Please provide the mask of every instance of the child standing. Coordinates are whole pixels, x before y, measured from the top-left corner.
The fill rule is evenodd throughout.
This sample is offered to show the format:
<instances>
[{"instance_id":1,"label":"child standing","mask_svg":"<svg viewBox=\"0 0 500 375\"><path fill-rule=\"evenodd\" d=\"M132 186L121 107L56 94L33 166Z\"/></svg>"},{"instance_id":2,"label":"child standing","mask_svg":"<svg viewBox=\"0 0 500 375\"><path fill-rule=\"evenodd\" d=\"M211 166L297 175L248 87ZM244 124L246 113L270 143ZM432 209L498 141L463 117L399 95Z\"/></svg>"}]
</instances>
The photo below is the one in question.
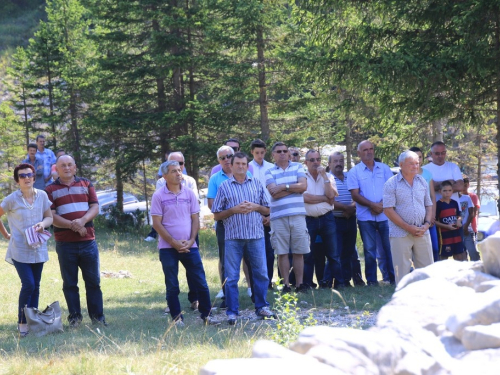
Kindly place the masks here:
<instances>
[{"instance_id":1,"label":"child standing","mask_svg":"<svg viewBox=\"0 0 500 375\"><path fill-rule=\"evenodd\" d=\"M441 199L436 202L436 224L438 231L438 235L440 250L440 259L443 260L448 259L451 255L456 260L463 261L467 260L466 254L462 240L462 234L461 230L462 224L462 219L458 202L451 198L453 191L452 185L450 181L443 181L441 184L440 191L442 196Z\"/></svg>"}]
</instances>

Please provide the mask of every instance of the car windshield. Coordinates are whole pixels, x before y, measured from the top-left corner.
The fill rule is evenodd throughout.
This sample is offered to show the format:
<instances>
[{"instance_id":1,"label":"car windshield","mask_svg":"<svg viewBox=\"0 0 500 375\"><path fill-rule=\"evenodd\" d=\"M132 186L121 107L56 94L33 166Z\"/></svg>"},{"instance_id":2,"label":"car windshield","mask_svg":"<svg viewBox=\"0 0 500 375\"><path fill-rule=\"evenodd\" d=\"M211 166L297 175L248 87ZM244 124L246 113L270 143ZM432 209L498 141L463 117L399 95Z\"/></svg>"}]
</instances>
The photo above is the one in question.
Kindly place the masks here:
<instances>
[{"instance_id":1,"label":"car windshield","mask_svg":"<svg viewBox=\"0 0 500 375\"><path fill-rule=\"evenodd\" d=\"M481 203L480 212L479 216L498 216L498 212L497 201L491 197L487 196L482 196L481 199Z\"/></svg>"}]
</instances>

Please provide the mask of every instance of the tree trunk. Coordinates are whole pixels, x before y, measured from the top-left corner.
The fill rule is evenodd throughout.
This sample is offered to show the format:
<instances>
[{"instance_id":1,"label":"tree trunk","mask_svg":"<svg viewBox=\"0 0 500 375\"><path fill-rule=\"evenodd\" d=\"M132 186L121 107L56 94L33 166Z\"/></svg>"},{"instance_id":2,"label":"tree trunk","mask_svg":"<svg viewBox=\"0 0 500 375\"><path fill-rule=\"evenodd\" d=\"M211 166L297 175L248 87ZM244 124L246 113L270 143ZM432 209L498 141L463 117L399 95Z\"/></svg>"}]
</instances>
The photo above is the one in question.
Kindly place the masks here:
<instances>
[{"instance_id":1,"label":"tree trunk","mask_svg":"<svg viewBox=\"0 0 500 375\"><path fill-rule=\"evenodd\" d=\"M30 142L29 135L29 127L27 109L27 104L26 102L25 89L23 85L22 90L23 103L24 115L25 130L26 144L26 148Z\"/></svg>"},{"instance_id":2,"label":"tree trunk","mask_svg":"<svg viewBox=\"0 0 500 375\"><path fill-rule=\"evenodd\" d=\"M119 157L115 164L116 182L116 187L117 199L116 208L120 211L118 212L123 212L123 182L122 171L120 167Z\"/></svg>"},{"instance_id":3,"label":"tree trunk","mask_svg":"<svg viewBox=\"0 0 500 375\"><path fill-rule=\"evenodd\" d=\"M433 142L439 141L444 142L444 135L443 131L444 119L438 119L440 120L436 120L432 123L433 135Z\"/></svg>"},{"instance_id":4,"label":"tree trunk","mask_svg":"<svg viewBox=\"0 0 500 375\"><path fill-rule=\"evenodd\" d=\"M46 56L47 68L48 89L49 97L49 105L50 121L52 133L53 145L52 144L53 149L57 149L56 126L55 128L54 117L54 113L53 92L52 81L50 65L49 56L49 49L47 45L47 52Z\"/></svg>"},{"instance_id":5,"label":"tree trunk","mask_svg":"<svg viewBox=\"0 0 500 375\"><path fill-rule=\"evenodd\" d=\"M257 36L256 34L257 44L258 66L259 96L259 100L261 119L261 139L266 143L270 136L268 112L267 86L266 81L266 72L264 52L265 45L264 41L263 30L261 26L257 30Z\"/></svg>"},{"instance_id":6,"label":"tree trunk","mask_svg":"<svg viewBox=\"0 0 500 375\"><path fill-rule=\"evenodd\" d=\"M352 164L352 140L351 133L353 124L352 120L348 119L347 122L346 133L345 137L346 149L346 165L348 172L351 168Z\"/></svg>"},{"instance_id":7,"label":"tree trunk","mask_svg":"<svg viewBox=\"0 0 500 375\"><path fill-rule=\"evenodd\" d=\"M496 136L497 152L497 176L500 170L500 10L496 8L495 37L496 61L497 61L496 65L497 69L496 74L496 128L497 132ZM497 205L500 213L500 200L498 200ZM500 191L500 179L499 181L498 187Z\"/></svg>"},{"instance_id":8,"label":"tree trunk","mask_svg":"<svg viewBox=\"0 0 500 375\"><path fill-rule=\"evenodd\" d=\"M81 169L83 165L80 151L80 137L79 133L77 115L78 117L77 102L76 95L72 86L70 89L70 111L71 121L70 119L71 127L71 135L73 146L73 150L72 150L76 165Z\"/></svg>"}]
</instances>

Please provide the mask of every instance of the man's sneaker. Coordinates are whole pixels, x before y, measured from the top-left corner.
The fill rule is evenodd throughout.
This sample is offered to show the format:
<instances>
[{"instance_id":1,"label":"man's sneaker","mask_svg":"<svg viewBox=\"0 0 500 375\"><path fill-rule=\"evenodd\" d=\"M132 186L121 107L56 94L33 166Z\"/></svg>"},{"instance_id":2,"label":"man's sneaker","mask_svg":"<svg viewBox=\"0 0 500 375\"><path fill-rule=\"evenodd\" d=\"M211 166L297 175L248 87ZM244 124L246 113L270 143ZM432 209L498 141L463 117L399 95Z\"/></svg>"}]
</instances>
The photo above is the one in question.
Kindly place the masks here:
<instances>
[{"instance_id":1,"label":"man's sneaker","mask_svg":"<svg viewBox=\"0 0 500 375\"><path fill-rule=\"evenodd\" d=\"M92 324L97 325L101 325L105 327L109 326L108 325L105 320L104 318L99 318L101 319L94 319L92 320Z\"/></svg>"},{"instance_id":2,"label":"man's sneaker","mask_svg":"<svg viewBox=\"0 0 500 375\"><path fill-rule=\"evenodd\" d=\"M197 301L193 301L190 306L191 309L195 311L198 310L199 302Z\"/></svg>"},{"instance_id":3,"label":"man's sneaker","mask_svg":"<svg viewBox=\"0 0 500 375\"><path fill-rule=\"evenodd\" d=\"M281 294L288 294L292 292L292 290L290 286L288 286L284 285L281 291Z\"/></svg>"},{"instance_id":4,"label":"man's sneaker","mask_svg":"<svg viewBox=\"0 0 500 375\"><path fill-rule=\"evenodd\" d=\"M300 284L300 286L296 287L295 292L298 293L306 293L312 288L309 285L305 284Z\"/></svg>"},{"instance_id":5,"label":"man's sneaker","mask_svg":"<svg viewBox=\"0 0 500 375\"><path fill-rule=\"evenodd\" d=\"M148 242L152 242L156 240L156 238L149 236L145 238L144 241Z\"/></svg>"},{"instance_id":6,"label":"man's sneaker","mask_svg":"<svg viewBox=\"0 0 500 375\"><path fill-rule=\"evenodd\" d=\"M237 316L232 314L230 315L228 315L228 324L232 326L236 324L237 322Z\"/></svg>"},{"instance_id":7,"label":"man's sneaker","mask_svg":"<svg viewBox=\"0 0 500 375\"><path fill-rule=\"evenodd\" d=\"M364 280L362 279L360 275L357 275L353 277L354 284L357 286L365 286L366 284Z\"/></svg>"},{"instance_id":8,"label":"man's sneaker","mask_svg":"<svg viewBox=\"0 0 500 375\"><path fill-rule=\"evenodd\" d=\"M266 306L258 310L256 313L257 316L263 319L277 319L277 315Z\"/></svg>"},{"instance_id":9,"label":"man's sneaker","mask_svg":"<svg viewBox=\"0 0 500 375\"><path fill-rule=\"evenodd\" d=\"M250 298L252 296L252 292L251 288L247 288L247 294Z\"/></svg>"},{"instance_id":10,"label":"man's sneaker","mask_svg":"<svg viewBox=\"0 0 500 375\"><path fill-rule=\"evenodd\" d=\"M215 298L216 298L220 299L224 297L224 293L222 289L218 292L218 293Z\"/></svg>"},{"instance_id":11,"label":"man's sneaker","mask_svg":"<svg viewBox=\"0 0 500 375\"><path fill-rule=\"evenodd\" d=\"M210 315L209 316L202 318L205 324L208 325L220 325L221 323L218 319Z\"/></svg>"},{"instance_id":12,"label":"man's sneaker","mask_svg":"<svg viewBox=\"0 0 500 375\"><path fill-rule=\"evenodd\" d=\"M221 309L227 309L227 307L225 299L224 298L221 302L220 306L218 307Z\"/></svg>"},{"instance_id":13,"label":"man's sneaker","mask_svg":"<svg viewBox=\"0 0 500 375\"><path fill-rule=\"evenodd\" d=\"M69 320L69 327L71 328L75 328L79 327L82 321L83 320L76 318L74 318Z\"/></svg>"},{"instance_id":14,"label":"man's sneaker","mask_svg":"<svg viewBox=\"0 0 500 375\"><path fill-rule=\"evenodd\" d=\"M185 324L182 319L178 319L174 321L173 320L173 325L176 327L180 328L185 327Z\"/></svg>"},{"instance_id":15,"label":"man's sneaker","mask_svg":"<svg viewBox=\"0 0 500 375\"><path fill-rule=\"evenodd\" d=\"M170 310L168 306L165 308L165 309L163 314L166 315L170 314Z\"/></svg>"}]
</instances>

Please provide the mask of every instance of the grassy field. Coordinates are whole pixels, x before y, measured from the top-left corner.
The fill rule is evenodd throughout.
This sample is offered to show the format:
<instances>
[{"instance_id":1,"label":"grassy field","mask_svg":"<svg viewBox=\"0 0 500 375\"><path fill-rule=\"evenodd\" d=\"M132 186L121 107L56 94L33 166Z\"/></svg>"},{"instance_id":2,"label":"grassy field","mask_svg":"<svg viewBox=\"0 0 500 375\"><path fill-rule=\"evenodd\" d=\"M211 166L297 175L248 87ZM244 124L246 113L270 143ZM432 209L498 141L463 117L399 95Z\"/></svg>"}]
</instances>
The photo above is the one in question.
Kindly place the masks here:
<instances>
[{"instance_id":1,"label":"grassy field","mask_svg":"<svg viewBox=\"0 0 500 375\"><path fill-rule=\"evenodd\" d=\"M249 357L251 353L251 347L257 339L266 337L266 332L277 329L275 322L244 320L233 328L226 324L222 310L216 313L224 322L217 327L203 325L198 313L191 312L187 298L187 286L182 268L180 273L181 289L180 301L185 311L186 327L178 329L170 324L170 318L163 315L163 311L166 306L164 281L155 243L144 243L145 233L120 234L100 229L97 234L101 257L101 271L117 272L123 270L131 273L132 278L102 278L105 312L109 327L92 327L84 309L84 325L76 329L65 328L65 333L38 338L33 336L20 339L16 333L16 311L20 282L14 267L5 262L0 262L0 298L2 305L0 312L0 374L42 373L47 374L107 374L111 373L138 374L196 374L203 365L211 359L222 358ZM299 296L301 309L306 312L330 314L344 314L348 305L350 312L374 313L391 298L393 287L375 288L351 288L342 293L342 298L328 290L319 290ZM56 253L52 238L50 244L50 261L45 265L41 283L40 308L58 299L65 315L66 310ZM219 287L217 269L216 240L212 231L207 230L199 234L206 272L213 302ZM251 300L246 296L246 285L240 281L240 309L252 310ZM4 258L7 243L4 239L0 243L1 254ZM267 296L272 308L275 296L271 293ZM82 307L86 305L82 283ZM353 328L364 328L362 324Z\"/></svg>"}]
</instances>

